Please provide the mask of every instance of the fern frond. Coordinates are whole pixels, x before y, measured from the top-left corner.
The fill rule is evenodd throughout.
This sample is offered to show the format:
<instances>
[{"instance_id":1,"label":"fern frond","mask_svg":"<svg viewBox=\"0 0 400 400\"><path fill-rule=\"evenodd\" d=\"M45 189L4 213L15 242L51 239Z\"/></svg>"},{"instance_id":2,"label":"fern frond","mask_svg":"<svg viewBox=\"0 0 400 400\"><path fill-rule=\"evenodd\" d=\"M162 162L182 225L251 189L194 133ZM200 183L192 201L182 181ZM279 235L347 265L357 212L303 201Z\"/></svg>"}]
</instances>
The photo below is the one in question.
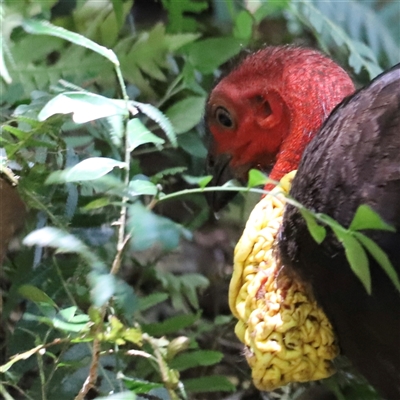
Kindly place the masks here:
<instances>
[{"instance_id":1,"label":"fern frond","mask_svg":"<svg viewBox=\"0 0 400 400\"><path fill-rule=\"evenodd\" d=\"M154 95L154 91L150 85L149 79L153 79L161 82L166 81L165 71L170 67L166 57L171 51L175 51L186 44L192 42L200 36L196 34L166 34L164 25L158 23L151 31L142 33L136 38L126 38L121 40L114 49L120 61L124 77L131 83L138 87L141 91L148 95Z\"/></svg>"},{"instance_id":2,"label":"fern frond","mask_svg":"<svg viewBox=\"0 0 400 400\"><path fill-rule=\"evenodd\" d=\"M55 85L60 79L64 79L72 81L79 85L88 79L98 76L108 70L111 74L112 65L103 58L92 53L86 53L85 58L66 60L62 59L52 66L25 64L16 59L16 66L11 71L11 76L14 83L20 83L23 87L25 96L29 97L30 93L35 90L47 90L51 85Z\"/></svg>"},{"instance_id":3,"label":"fern frond","mask_svg":"<svg viewBox=\"0 0 400 400\"><path fill-rule=\"evenodd\" d=\"M388 20L389 15L386 15L386 21L382 18L385 9L391 10L392 14L397 7L398 17L400 13L400 8L398 2L389 4L382 7L381 13L375 11L371 6L375 6L373 2L363 2L355 0L350 0L345 2L341 2L330 0L328 1L314 0L313 3L324 15L347 32L352 39L361 42L365 42L372 50L375 55L384 55L391 65L400 62L400 50L399 43L396 43L395 38L390 31L388 27L391 25ZM398 21L394 22L397 27L397 34L400 34Z\"/></svg>"},{"instance_id":4,"label":"fern frond","mask_svg":"<svg viewBox=\"0 0 400 400\"><path fill-rule=\"evenodd\" d=\"M143 103L132 101L133 106L137 107L141 112L154 121L158 124L165 133L168 138L173 146L176 147L177 145L177 140L175 132L171 123L167 117L160 111L155 107L150 104Z\"/></svg>"},{"instance_id":5,"label":"fern frond","mask_svg":"<svg viewBox=\"0 0 400 400\"><path fill-rule=\"evenodd\" d=\"M348 57L348 63L354 70L357 75L363 67L366 69L371 79L380 73L382 69L379 65L374 52L365 44L349 36L344 29L328 17L315 5L318 1L306 0L299 0L301 1L291 3L290 10L299 20L316 32L316 37L320 43L321 47L328 51L329 45L333 42L338 46L345 46L349 52Z\"/></svg>"}]
</instances>

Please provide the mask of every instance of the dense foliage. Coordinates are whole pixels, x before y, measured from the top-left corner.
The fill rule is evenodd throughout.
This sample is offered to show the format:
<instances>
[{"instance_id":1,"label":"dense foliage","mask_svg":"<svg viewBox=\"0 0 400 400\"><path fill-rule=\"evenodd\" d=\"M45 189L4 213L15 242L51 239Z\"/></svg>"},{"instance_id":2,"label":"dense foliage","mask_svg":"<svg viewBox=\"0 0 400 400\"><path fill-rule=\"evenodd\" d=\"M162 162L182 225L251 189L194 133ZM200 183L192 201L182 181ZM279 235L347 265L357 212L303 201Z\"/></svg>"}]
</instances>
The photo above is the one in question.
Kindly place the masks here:
<instances>
[{"instance_id":1,"label":"dense foliage","mask_svg":"<svg viewBox=\"0 0 400 400\"><path fill-rule=\"evenodd\" d=\"M2 171L12 168L18 175L18 190L28 209L24 230L2 267L0 392L5 399L63 399L106 398L111 400L223 398L233 391L257 398L233 332L233 323L226 305L225 293L231 270L229 255L248 214L240 200L220 223L232 233L219 243L221 232L215 229L202 192L209 180L204 174L205 136L201 121L207 94L225 63L244 49L269 44L296 43L319 47L347 67L361 84L400 60L399 8L397 2L361 1L252 1L163 0L159 2L123 0L33 0L27 1L2 0L0 4L1 34L0 62L1 122ZM378 399L373 391L344 364L340 374L324 382L340 399ZM264 398L295 399L304 394L307 384L284 388Z\"/></svg>"}]
</instances>

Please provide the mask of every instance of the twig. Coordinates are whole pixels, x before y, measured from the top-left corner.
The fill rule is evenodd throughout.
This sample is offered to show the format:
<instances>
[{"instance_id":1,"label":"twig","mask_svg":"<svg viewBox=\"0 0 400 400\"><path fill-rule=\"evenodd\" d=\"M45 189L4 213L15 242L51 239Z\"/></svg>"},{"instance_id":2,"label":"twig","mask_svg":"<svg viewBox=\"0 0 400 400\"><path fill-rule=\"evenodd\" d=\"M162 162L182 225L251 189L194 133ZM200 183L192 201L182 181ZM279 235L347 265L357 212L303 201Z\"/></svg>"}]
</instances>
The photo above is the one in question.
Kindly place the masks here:
<instances>
[{"instance_id":1,"label":"twig","mask_svg":"<svg viewBox=\"0 0 400 400\"><path fill-rule=\"evenodd\" d=\"M84 400L85 396L89 391L91 389L95 386L97 380L100 355L101 348L100 343L100 339L97 338L99 332L100 334L100 329L103 324L98 324L96 331L96 337L93 342L93 347L92 360L90 366L89 374L84 383L78 394L74 400Z\"/></svg>"},{"instance_id":2,"label":"twig","mask_svg":"<svg viewBox=\"0 0 400 400\"><path fill-rule=\"evenodd\" d=\"M95 337L93 341L93 352L88 376L78 394L75 398L75 400L84 400L86 395L95 385L97 380L101 351L101 342L99 338L103 325L102 323L104 320L106 313L107 303L101 307L101 322L96 326L95 333ZM126 195L122 199L122 205L120 213L120 217L118 223L118 228L117 251L112 266L110 270L110 274L115 275L118 273L121 266L123 250L130 238L130 235L125 235L127 216L127 207L129 199ZM124 160L127 166L125 170L124 183L125 187L127 188L129 184L130 168L130 156L129 141L127 131L127 119L125 119L125 139ZM127 94L120 67L115 64L116 73L122 92L122 96L125 101L127 110L129 111L129 98Z\"/></svg>"}]
</instances>

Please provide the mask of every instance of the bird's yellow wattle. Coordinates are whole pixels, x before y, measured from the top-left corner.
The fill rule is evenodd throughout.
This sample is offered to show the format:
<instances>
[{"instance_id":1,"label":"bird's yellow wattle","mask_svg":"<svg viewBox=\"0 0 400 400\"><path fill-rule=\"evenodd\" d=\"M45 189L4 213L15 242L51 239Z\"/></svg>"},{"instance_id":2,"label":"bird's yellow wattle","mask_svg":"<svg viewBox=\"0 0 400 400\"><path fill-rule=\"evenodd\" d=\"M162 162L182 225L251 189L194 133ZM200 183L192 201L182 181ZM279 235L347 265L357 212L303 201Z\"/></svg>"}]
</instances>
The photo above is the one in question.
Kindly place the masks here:
<instances>
[{"instance_id":1,"label":"bird's yellow wattle","mask_svg":"<svg viewBox=\"0 0 400 400\"><path fill-rule=\"evenodd\" d=\"M331 361L339 354L332 327L326 316L303 284L293 277L281 263L274 245L282 219L285 203L285 196L289 191L295 170L283 177L278 186L259 202L251 213L242 236L235 249L234 270L229 289L229 303L232 312L238 320L235 330L236 335L246 346L245 356L252 371L252 378L257 389L269 391L292 382L302 382L326 378L334 372Z\"/></svg>"}]
</instances>

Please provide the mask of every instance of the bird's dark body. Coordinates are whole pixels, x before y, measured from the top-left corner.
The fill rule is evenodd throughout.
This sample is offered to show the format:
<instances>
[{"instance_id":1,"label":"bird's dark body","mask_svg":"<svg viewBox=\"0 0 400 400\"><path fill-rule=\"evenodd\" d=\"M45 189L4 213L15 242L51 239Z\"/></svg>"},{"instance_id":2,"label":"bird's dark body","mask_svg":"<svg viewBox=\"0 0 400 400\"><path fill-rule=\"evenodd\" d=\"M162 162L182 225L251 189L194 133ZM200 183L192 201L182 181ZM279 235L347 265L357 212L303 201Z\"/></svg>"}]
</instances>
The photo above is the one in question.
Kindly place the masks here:
<instances>
[{"instance_id":1,"label":"bird's dark body","mask_svg":"<svg viewBox=\"0 0 400 400\"><path fill-rule=\"evenodd\" d=\"M400 276L400 64L374 80L366 87L343 101L331 114L320 131L307 147L292 185L291 196L311 210L327 214L344 226L349 226L357 207L362 204L368 204L388 223L396 228L396 233L369 230L364 233L379 244L388 256ZM285 213L279 241L279 250L284 263L300 275L303 280L310 283L317 299L331 321L337 334L342 351L377 390L388 400L400 400L400 294L380 266L370 257L370 265L372 284L372 294L368 295L360 281L352 271L346 259L343 248L330 231L320 246L310 236L304 220L294 207L288 206Z\"/></svg>"}]
</instances>

